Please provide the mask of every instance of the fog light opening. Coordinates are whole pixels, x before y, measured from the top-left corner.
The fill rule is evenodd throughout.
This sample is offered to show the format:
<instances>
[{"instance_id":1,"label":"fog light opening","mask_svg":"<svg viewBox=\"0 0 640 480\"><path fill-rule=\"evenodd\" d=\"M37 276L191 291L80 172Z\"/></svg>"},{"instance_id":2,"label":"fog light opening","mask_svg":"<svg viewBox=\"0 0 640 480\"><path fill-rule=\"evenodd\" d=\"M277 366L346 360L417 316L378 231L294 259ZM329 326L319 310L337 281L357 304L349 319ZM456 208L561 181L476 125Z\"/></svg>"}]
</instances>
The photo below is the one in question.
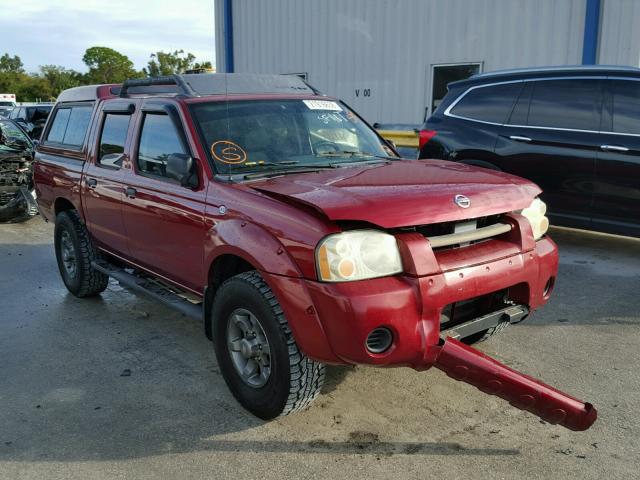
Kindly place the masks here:
<instances>
[{"instance_id":1,"label":"fog light opening","mask_svg":"<svg viewBox=\"0 0 640 480\"><path fill-rule=\"evenodd\" d=\"M393 335L391 331L387 328L383 327L378 327L371 331L367 337L366 342L366 347L368 351L375 354L379 354L383 353L388 350L391 346L393 342Z\"/></svg>"},{"instance_id":2,"label":"fog light opening","mask_svg":"<svg viewBox=\"0 0 640 480\"><path fill-rule=\"evenodd\" d=\"M555 277L550 277L545 285L543 292L543 297L547 299L550 295L554 287L555 281Z\"/></svg>"}]
</instances>

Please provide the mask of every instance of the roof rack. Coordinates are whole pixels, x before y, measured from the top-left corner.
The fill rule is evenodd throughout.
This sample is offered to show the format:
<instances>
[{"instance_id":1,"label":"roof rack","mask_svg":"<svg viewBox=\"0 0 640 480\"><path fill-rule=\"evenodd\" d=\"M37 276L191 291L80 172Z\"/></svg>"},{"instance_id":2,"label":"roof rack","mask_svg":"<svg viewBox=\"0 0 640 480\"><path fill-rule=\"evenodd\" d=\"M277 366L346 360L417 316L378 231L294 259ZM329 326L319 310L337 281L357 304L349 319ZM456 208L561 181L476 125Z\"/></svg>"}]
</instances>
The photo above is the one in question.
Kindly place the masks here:
<instances>
[{"instance_id":1,"label":"roof rack","mask_svg":"<svg viewBox=\"0 0 640 480\"><path fill-rule=\"evenodd\" d=\"M120 97L126 97L134 94L159 95L174 94L194 97L210 95L245 94L281 94L322 95L319 91L307 83L301 78L295 75L229 73L195 73L193 74L180 74L158 77L128 80L123 83L119 93Z\"/></svg>"},{"instance_id":2,"label":"roof rack","mask_svg":"<svg viewBox=\"0 0 640 480\"><path fill-rule=\"evenodd\" d=\"M133 89L137 90L131 93L180 93L189 96L198 96L198 94L186 83L181 75L171 75L167 76L163 76L140 79L133 79L127 80L123 83L119 93L119 97L129 97L129 89L133 88ZM178 92L167 92L165 91L159 92L157 90L145 91L138 87L156 87L158 86L175 86Z\"/></svg>"}]
</instances>

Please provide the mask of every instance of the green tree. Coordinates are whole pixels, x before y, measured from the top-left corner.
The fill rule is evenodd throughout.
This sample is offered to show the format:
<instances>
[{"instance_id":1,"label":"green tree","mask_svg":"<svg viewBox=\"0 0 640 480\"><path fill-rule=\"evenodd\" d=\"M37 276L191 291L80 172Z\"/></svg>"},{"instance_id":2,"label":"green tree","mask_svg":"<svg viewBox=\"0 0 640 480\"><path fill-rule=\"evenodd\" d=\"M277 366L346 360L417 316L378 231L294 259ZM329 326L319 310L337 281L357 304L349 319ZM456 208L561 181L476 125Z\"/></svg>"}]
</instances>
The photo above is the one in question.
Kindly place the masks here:
<instances>
[{"instance_id":1,"label":"green tree","mask_svg":"<svg viewBox=\"0 0 640 480\"><path fill-rule=\"evenodd\" d=\"M40 74L49 82L51 90L54 96L57 96L63 90L81 85L83 82L82 74L71 69L68 69L62 66L50 65L40 66Z\"/></svg>"},{"instance_id":2,"label":"green tree","mask_svg":"<svg viewBox=\"0 0 640 480\"><path fill-rule=\"evenodd\" d=\"M49 81L44 77L36 75L19 74L20 76L19 82L15 85L12 93L16 94L18 101L23 102L50 101L55 98Z\"/></svg>"},{"instance_id":3,"label":"green tree","mask_svg":"<svg viewBox=\"0 0 640 480\"><path fill-rule=\"evenodd\" d=\"M191 67L195 70L213 70L212 64L209 60L204 62L197 62Z\"/></svg>"},{"instance_id":4,"label":"green tree","mask_svg":"<svg viewBox=\"0 0 640 480\"><path fill-rule=\"evenodd\" d=\"M88 83L120 83L127 79L140 77L141 73L136 71L132 62L128 57L110 48L96 46L87 49L82 59L89 69L85 77Z\"/></svg>"},{"instance_id":5,"label":"green tree","mask_svg":"<svg viewBox=\"0 0 640 480\"><path fill-rule=\"evenodd\" d=\"M151 54L147 67L144 71L147 75L152 77L159 76L183 73L187 70L192 69L194 65L195 57L193 54L184 52L184 50L180 49L173 52L167 52L159 51Z\"/></svg>"},{"instance_id":6,"label":"green tree","mask_svg":"<svg viewBox=\"0 0 640 480\"><path fill-rule=\"evenodd\" d=\"M12 57L7 53L6 53L0 57L0 73L24 73L23 64L19 56L15 55Z\"/></svg>"}]
</instances>

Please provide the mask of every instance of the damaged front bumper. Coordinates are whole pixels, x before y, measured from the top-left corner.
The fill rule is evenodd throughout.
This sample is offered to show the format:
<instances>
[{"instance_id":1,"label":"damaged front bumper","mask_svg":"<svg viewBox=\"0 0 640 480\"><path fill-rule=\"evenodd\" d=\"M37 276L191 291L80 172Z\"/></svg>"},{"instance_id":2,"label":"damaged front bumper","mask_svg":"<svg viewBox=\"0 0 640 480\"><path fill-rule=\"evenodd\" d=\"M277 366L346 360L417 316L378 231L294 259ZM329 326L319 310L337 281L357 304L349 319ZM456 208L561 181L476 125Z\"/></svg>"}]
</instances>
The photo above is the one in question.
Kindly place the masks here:
<instances>
[{"instance_id":1,"label":"damaged front bumper","mask_svg":"<svg viewBox=\"0 0 640 480\"><path fill-rule=\"evenodd\" d=\"M27 186L23 185L7 200L0 204L0 223L5 223L10 222L12 223L24 221L38 214L38 207L32 191Z\"/></svg>"},{"instance_id":2,"label":"damaged front bumper","mask_svg":"<svg viewBox=\"0 0 640 480\"><path fill-rule=\"evenodd\" d=\"M516 371L475 349L450 337L445 339L440 347L434 366L443 371L451 378L473 385L485 393L503 398L516 408L530 412L551 424L557 424L574 431L582 431L588 429L597 419L597 410L589 403L585 403L522 373Z\"/></svg>"}]
</instances>

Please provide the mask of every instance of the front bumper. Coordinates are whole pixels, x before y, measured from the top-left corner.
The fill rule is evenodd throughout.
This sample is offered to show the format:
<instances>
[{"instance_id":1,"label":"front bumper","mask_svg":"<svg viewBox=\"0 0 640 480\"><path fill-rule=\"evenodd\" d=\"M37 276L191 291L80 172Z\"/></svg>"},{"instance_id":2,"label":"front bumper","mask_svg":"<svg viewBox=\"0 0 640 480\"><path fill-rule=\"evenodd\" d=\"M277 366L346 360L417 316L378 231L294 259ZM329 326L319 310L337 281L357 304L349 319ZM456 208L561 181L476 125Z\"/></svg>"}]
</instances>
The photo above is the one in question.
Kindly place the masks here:
<instances>
[{"instance_id":1,"label":"front bumper","mask_svg":"<svg viewBox=\"0 0 640 480\"><path fill-rule=\"evenodd\" d=\"M534 243L532 250L520 254L503 248L504 242L497 240L459 250L457 259L449 253L438 259L439 271L421 276L407 275L344 283L305 282L333 353L344 362L396 366L410 366L416 369L430 368L436 360L440 338L440 319L444 307L449 304L470 299L509 288L511 300L532 310L547 302L549 292L547 287L556 275L558 262L557 247L548 237ZM370 332L377 327L385 327L393 333L394 342L388 350L380 354L371 353L366 347L366 339ZM490 249L511 254L494 260L482 261Z\"/></svg>"},{"instance_id":2,"label":"front bumper","mask_svg":"<svg viewBox=\"0 0 640 480\"><path fill-rule=\"evenodd\" d=\"M0 205L0 223L10 222L9 223L24 221L38 214L38 209L37 204L30 190L25 186L21 186L16 192L13 198L8 202L3 205Z\"/></svg>"}]
</instances>

